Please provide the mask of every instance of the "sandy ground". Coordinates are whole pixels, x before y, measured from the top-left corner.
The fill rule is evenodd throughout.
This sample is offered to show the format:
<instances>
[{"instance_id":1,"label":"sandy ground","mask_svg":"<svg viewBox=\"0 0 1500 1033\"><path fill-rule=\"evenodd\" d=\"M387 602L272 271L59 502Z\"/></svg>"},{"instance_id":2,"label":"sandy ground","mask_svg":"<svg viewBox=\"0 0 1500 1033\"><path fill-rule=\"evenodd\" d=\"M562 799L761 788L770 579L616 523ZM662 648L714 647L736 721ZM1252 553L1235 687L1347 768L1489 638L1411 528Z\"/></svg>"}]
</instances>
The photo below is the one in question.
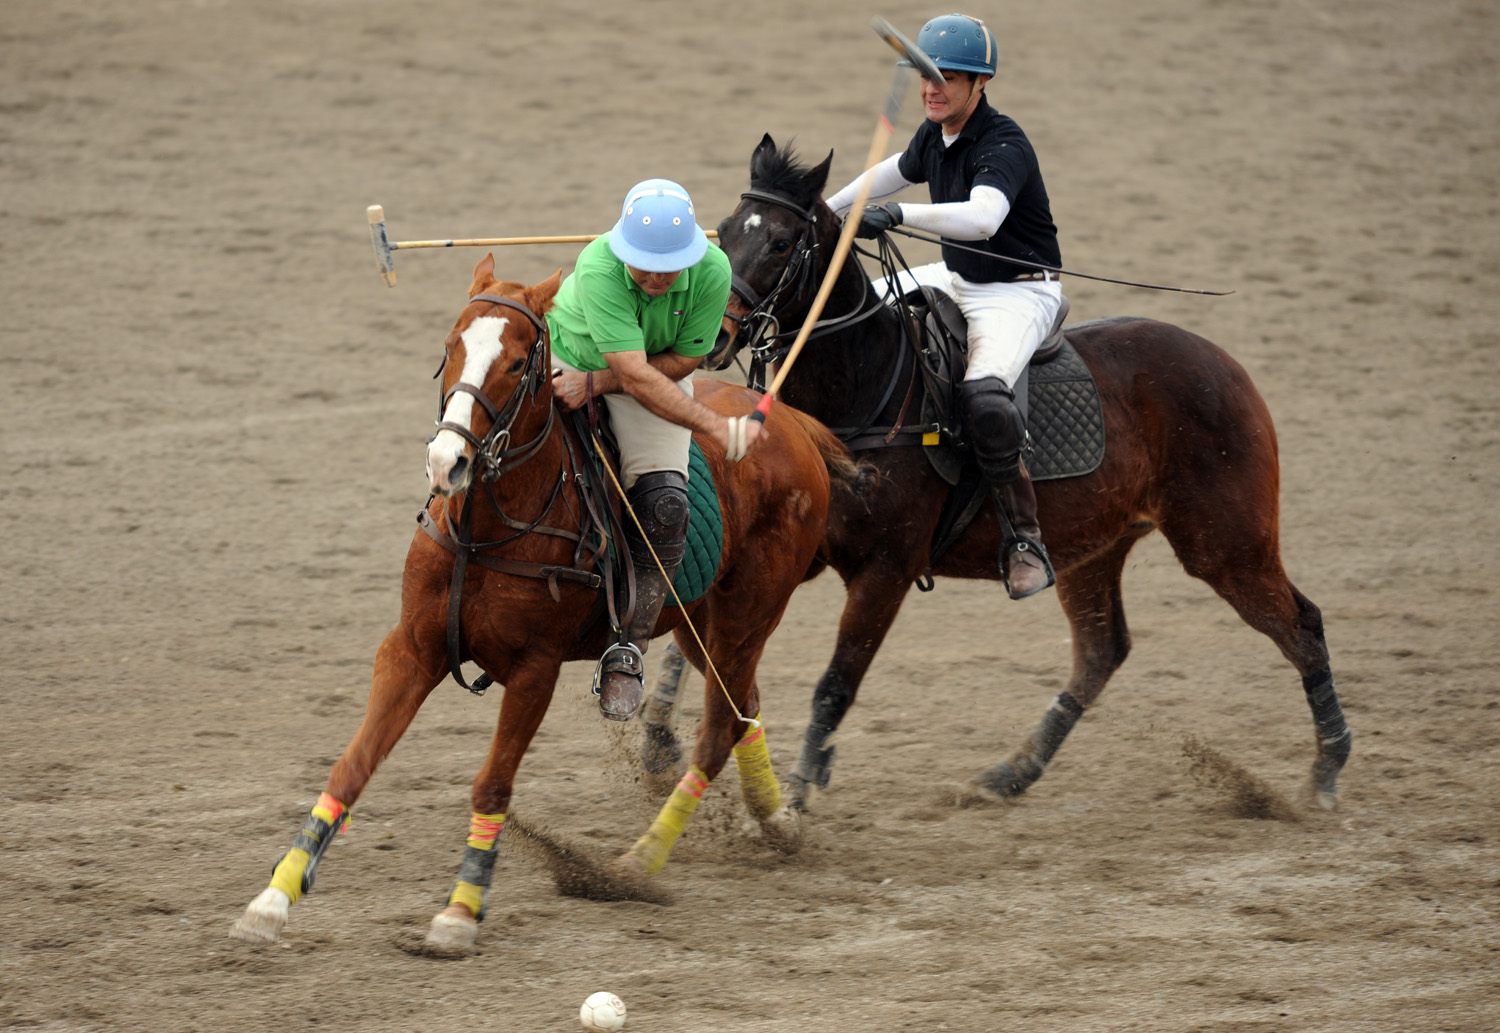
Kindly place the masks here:
<instances>
[{"instance_id":1,"label":"sandy ground","mask_svg":"<svg viewBox=\"0 0 1500 1033\"><path fill-rule=\"evenodd\" d=\"M841 734L833 787L813 800L805 850L787 859L748 836L732 777L715 784L662 879L671 904L599 903L560 896L533 855L506 844L477 948L437 959L417 946L456 873L468 814L467 785L486 747L499 702L442 686L374 781L278 946L246 946L225 934L286 847L360 716L374 647L395 617L434 401L429 376L480 251L404 253L395 291L374 276L363 208L383 203L396 239L597 232L609 227L625 186L653 174L681 179L711 226L732 209L763 131L852 177L869 147L892 58L866 26L878 12L912 34L935 9L910 2L710 5L351 1L12 0L0 25L0 1027L40 1030L569 1030L586 993L614 989L638 1030L1479 1031L1500 1027L1497 570L1500 85L1500 16L1492 4L1332 0L1151 0L984 6L1005 52L991 95L1037 142L1071 268L1238 291L1221 300L1069 281L1075 320L1130 312L1179 322L1226 346L1253 373L1279 424L1286 565L1322 613L1356 743L1339 812L1271 822L1239 817L1235 794L1195 774L1184 744L1202 743L1300 807L1313 733L1296 674L1151 538L1126 570L1136 650L1042 781L1016 806L955 808L945 788L1004 756L1065 680L1069 632L1052 597L1010 605L996 586L948 582L908 603ZM520 779L514 810L581 849L620 852L657 806L632 774L634 738L597 718L583 667L570 667ZM843 594L828 575L800 590L761 670L773 757L788 771ZM570 247L505 250L499 270L530 282L571 261Z\"/></svg>"}]
</instances>

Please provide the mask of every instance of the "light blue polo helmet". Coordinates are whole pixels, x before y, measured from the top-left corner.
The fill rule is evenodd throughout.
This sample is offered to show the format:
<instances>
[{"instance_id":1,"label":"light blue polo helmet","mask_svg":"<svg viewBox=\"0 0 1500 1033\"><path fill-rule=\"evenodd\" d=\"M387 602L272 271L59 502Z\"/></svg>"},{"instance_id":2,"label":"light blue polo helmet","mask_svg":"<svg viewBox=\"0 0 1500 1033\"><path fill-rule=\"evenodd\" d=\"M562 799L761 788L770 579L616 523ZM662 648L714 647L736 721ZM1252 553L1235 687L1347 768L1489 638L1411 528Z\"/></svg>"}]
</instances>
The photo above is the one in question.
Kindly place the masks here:
<instances>
[{"instance_id":1,"label":"light blue polo helmet","mask_svg":"<svg viewBox=\"0 0 1500 1033\"><path fill-rule=\"evenodd\" d=\"M693 203L684 187L668 179L648 179L631 188L623 201L621 217L609 233L609 245L615 256L628 265L647 272L676 272L695 266L704 256L708 247L708 237L695 221Z\"/></svg>"},{"instance_id":2,"label":"light blue polo helmet","mask_svg":"<svg viewBox=\"0 0 1500 1033\"><path fill-rule=\"evenodd\" d=\"M932 19L923 26L915 40L916 46L930 57L940 70L967 72L995 76L997 56L995 40L989 29L978 19L960 14L949 14ZM912 67L912 61L902 59L897 65Z\"/></svg>"}]
</instances>

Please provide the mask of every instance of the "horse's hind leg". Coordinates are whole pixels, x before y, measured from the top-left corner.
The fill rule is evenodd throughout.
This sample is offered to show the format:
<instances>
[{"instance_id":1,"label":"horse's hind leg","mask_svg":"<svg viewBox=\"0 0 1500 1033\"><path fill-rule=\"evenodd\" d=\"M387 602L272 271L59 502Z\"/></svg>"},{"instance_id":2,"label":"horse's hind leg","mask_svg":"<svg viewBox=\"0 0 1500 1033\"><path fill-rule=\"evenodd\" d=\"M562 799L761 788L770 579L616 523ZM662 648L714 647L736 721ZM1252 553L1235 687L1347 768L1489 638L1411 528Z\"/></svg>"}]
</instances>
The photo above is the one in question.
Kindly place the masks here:
<instances>
[{"instance_id":1,"label":"horse's hind leg","mask_svg":"<svg viewBox=\"0 0 1500 1033\"><path fill-rule=\"evenodd\" d=\"M681 748L672 727L672 716L680 689L686 678L686 664L683 652L674 641L668 643L663 652L657 681L650 691L640 717L644 732L641 754L642 767L649 774L656 775L676 766L681 760Z\"/></svg>"},{"instance_id":2,"label":"horse's hind leg","mask_svg":"<svg viewBox=\"0 0 1500 1033\"><path fill-rule=\"evenodd\" d=\"M1126 659L1131 643L1122 603L1121 576L1126 556L1137 539L1150 528L1117 541L1107 553L1058 574L1056 592L1073 631L1073 667L1068 684L1051 705L1026 741L1007 759L971 779L982 796L1007 799L1021 794L1041 776L1044 770L1087 707L1096 702L1108 680Z\"/></svg>"},{"instance_id":3,"label":"horse's hind leg","mask_svg":"<svg viewBox=\"0 0 1500 1033\"><path fill-rule=\"evenodd\" d=\"M477 923L483 919L495 861L498 837L504 824L511 797L516 771L550 704L560 664L557 660L538 658L505 678L505 692L495 734L486 760L474 781L471 796L472 814L463 859L446 908L433 918L426 940L429 945L443 947L466 947L472 945L477 935Z\"/></svg>"},{"instance_id":4,"label":"horse's hind leg","mask_svg":"<svg viewBox=\"0 0 1500 1033\"><path fill-rule=\"evenodd\" d=\"M359 729L332 770L324 790L286 854L275 867L270 884L252 902L231 930L231 936L252 941L275 941L287 922L290 906L311 889L319 862L333 836L348 823L348 814L380 762L388 755L409 725L425 698L442 678L442 670L430 670L418 661L418 650L406 629L400 626L387 635L377 653L365 717Z\"/></svg>"},{"instance_id":5,"label":"horse's hind leg","mask_svg":"<svg viewBox=\"0 0 1500 1033\"><path fill-rule=\"evenodd\" d=\"M1188 573L1208 583L1252 627L1268 636L1298 670L1313 717L1317 740L1317 754L1312 766L1312 787L1318 804L1328 810L1337 807L1337 779L1351 752L1352 737L1337 696L1319 608L1299 592L1287 577L1280 558L1274 512L1257 521L1249 507L1227 515L1240 518L1242 527L1224 526L1226 514L1219 514L1218 525L1181 519L1162 520L1162 529ZM1201 530L1204 526L1214 527L1213 534Z\"/></svg>"},{"instance_id":6,"label":"horse's hind leg","mask_svg":"<svg viewBox=\"0 0 1500 1033\"><path fill-rule=\"evenodd\" d=\"M739 766L742 792L749 812L780 845L790 845L792 834L784 829L784 809L759 720L759 692L754 675L766 641L780 614L748 619L723 602L699 610L705 625L708 650L714 666L707 665L695 641L683 640L680 644L686 656L705 676L704 715L688 769L650 827L625 856L624 863L651 876L660 872L711 781L719 775L732 752Z\"/></svg>"}]
</instances>

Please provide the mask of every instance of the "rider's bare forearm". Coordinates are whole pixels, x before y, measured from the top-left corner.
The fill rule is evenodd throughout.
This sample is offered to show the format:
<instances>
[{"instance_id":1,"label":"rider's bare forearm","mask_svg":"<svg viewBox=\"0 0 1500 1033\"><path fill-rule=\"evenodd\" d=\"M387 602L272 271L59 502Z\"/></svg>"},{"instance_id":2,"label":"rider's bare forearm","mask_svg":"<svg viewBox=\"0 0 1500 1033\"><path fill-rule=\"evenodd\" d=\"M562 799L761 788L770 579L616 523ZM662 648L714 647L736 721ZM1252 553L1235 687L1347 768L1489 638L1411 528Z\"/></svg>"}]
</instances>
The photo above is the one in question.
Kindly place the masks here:
<instances>
[{"instance_id":1,"label":"rider's bare forearm","mask_svg":"<svg viewBox=\"0 0 1500 1033\"><path fill-rule=\"evenodd\" d=\"M679 381L693 372L703 362L703 357L694 357L681 355L675 352L664 352L649 357L646 362L669 380L674 382ZM612 367L593 373L593 388L595 396L623 391L624 387L617 373Z\"/></svg>"},{"instance_id":2,"label":"rider's bare forearm","mask_svg":"<svg viewBox=\"0 0 1500 1033\"><path fill-rule=\"evenodd\" d=\"M656 362L657 356L648 362L640 351L605 354L611 377L617 385L616 390L628 393L650 412L677 425L718 437L722 436L725 418L684 394L676 382L698 365L702 360L668 353L673 358L663 363ZM599 375L595 373L595 390L600 393Z\"/></svg>"}]
</instances>

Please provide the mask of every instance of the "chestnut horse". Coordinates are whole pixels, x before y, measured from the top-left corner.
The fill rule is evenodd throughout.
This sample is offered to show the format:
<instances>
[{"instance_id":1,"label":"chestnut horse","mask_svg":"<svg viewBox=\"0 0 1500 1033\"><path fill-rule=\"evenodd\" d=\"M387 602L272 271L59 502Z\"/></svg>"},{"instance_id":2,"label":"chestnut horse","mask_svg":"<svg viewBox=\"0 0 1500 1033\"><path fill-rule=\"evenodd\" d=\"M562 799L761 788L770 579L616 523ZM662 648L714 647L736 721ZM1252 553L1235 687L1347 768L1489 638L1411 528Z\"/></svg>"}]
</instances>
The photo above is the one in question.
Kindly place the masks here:
<instances>
[{"instance_id":1,"label":"chestnut horse","mask_svg":"<svg viewBox=\"0 0 1500 1033\"><path fill-rule=\"evenodd\" d=\"M270 881L234 927L235 936L274 941L285 927L289 906L310 888L319 860L380 763L397 743L427 696L457 662L470 658L505 690L492 747L472 786L473 812L464 859L446 909L434 918L427 942L446 947L474 942L517 769L546 712L563 662L598 657L610 639L588 551L600 551L597 515L605 504L580 493L580 443L569 419L558 419L549 382L550 351L544 315L560 285L560 273L535 287L494 280L492 254L477 265L468 301L444 344L442 421L427 454L433 494L405 560L400 620L377 649L365 718L330 774L322 795ZM804 579L820 542L830 495L830 471L840 478L859 475L846 450L825 428L787 406L778 406L767 425L770 436L735 464L716 440L699 440L717 487L723 526L723 556L711 587L695 602L663 609L657 635L693 621L723 684L708 673L705 710L690 768L647 833L622 857L617 876L658 873L703 791L735 752L746 807L772 837L785 836L796 817L783 807L759 720L758 660L795 587ZM749 413L758 396L740 387L702 379L696 397L724 415ZM680 630L682 649L702 671L705 658L696 641ZM485 545L468 551L466 568L455 578L456 540ZM455 655L450 662L450 596L459 600Z\"/></svg>"},{"instance_id":2,"label":"chestnut horse","mask_svg":"<svg viewBox=\"0 0 1500 1033\"><path fill-rule=\"evenodd\" d=\"M1102 400L1107 450L1101 465L1088 475L1036 483L1040 523L1056 569L1058 598L1073 630L1073 668L1068 682L1028 739L1006 759L973 777L973 792L990 799L1017 796L1035 782L1081 714L1095 702L1131 647L1120 595L1125 558L1138 539L1160 528L1188 573L1207 582L1248 624L1270 637L1300 674L1317 733L1311 783L1321 806L1335 807L1337 775L1349 756L1351 737L1337 699L1319 611L1285 576L1278 545L1279 466L1274 428L1265 404L1242 366L1212 343L1172 324L1124 317L1076 325L1065 335L1091 370ZM941 512L952 488L930 466L920 445L873 447L855 453L880 471L876 487L857 499L835 490L822 556L844 578L848 592L832 661L816 687L809 726L791 785L792 805L805 806L811 784L826 788L833 752L830 742L912 584L927 574ZM751 189L718 232L737 279L726 327L732 335L707 362L726 366L743 340L790 339L803 324L839 233L840 221L821 199L832 156L811 169L766 136L751 158ZM826 305L827 314L785 379L780 398L835 428L885 428L902 423L914 348L904 340L895 308L881 303L855 258L842 269ZM987 503L960 539L930 567L934 575L998 580L1001 533L993 507ZM676 689L670 658L645 710L648 769L676 749L667 721Z\"/></svg>"}]
</instances>

